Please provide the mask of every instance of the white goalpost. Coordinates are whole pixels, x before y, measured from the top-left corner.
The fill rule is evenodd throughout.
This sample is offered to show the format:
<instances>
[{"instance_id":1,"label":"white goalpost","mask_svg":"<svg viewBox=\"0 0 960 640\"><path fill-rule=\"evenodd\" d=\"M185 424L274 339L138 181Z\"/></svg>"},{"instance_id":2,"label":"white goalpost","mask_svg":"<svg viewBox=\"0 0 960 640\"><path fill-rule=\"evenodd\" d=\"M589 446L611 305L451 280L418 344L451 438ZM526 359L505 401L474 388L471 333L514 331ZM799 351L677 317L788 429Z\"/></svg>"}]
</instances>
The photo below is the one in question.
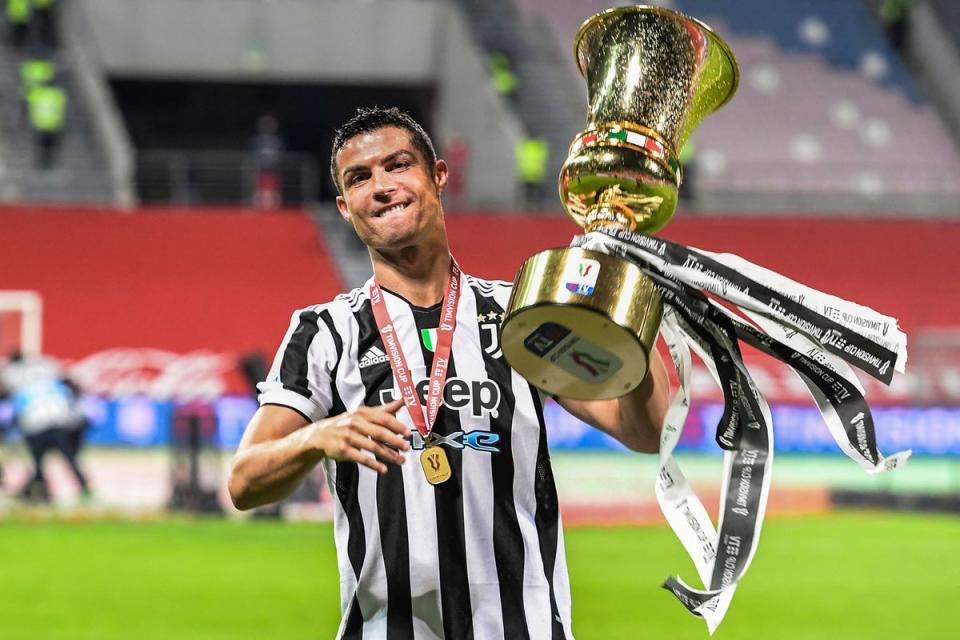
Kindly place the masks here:
<instances>
[{"instance_id":1,"label":"white goalpost","mask_svg":"<svg viewBox=\"0 0 960 640\"><path fill-rule=\"evenodd\" d=\"M42 298L36 291L22 291L0 290L0 357L15 349L19 349L23 353L29 355L40 355L42 351Z\"/></svg>"}]
</instances>

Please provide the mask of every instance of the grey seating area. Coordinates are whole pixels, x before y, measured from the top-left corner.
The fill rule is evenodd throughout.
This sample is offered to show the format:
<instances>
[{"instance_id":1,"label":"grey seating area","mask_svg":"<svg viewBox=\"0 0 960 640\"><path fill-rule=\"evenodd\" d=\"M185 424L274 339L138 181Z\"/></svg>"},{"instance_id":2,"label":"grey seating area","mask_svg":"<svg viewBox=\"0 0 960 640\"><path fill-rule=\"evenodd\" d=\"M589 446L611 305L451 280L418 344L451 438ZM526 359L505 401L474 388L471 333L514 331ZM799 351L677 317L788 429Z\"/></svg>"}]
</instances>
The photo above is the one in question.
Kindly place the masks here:
<instances>
[{"instance_id":1,"label":"grey seating area","mask_svg":"<svg viewBox=\"0 0 960 640\"><path fill-rule=\"evenodd\" d=\"M558 175L569 145L575 133L581 129L584 121L586 92L582 82L569 72L575 68L566 49L559 49L551 37L547 21L539 14L522 14L512 0L453 0L465 16L476 40L488 53L499 52L508 56L518 79L518 87L513 107L527 134L546 139L549 146L548 176ZM558 203L553 189L546 189L543 206L556 210Z\"/></svg>"},{"instance_id":2,"label":"grey seating area","mask_svg":"<svg viewBox=\"0 0 960 640\"><path fill-rule=\"evenodd\" d=\"M784 49L774 35L741 32L729 28L722 17L697 15L722 35L737 56L741 71L740 88L732 103L706 118L694 135L696 146L694 186L697 208L728 210L753 209L795 211L812 210L857 212L862 210L938 214L960 211L960 153L937 112L925 100L914 101L896 84L878 82L885 65L881 56L858 68L837 67L815 51ZM558 46L570 52L569 73L577 74L572 61L572 41L580 23L595 12L608 8L609 3L595 0L515 0L525 16L539 16L547 22ZM820 36L829 38L830 21L816 23ZM795 25L802 35L806 24Z\"/></svg>"},{"instance_id":3,"label":"grey seating area","mask_svg":"<svg viewBox=\"0 0 960 640\"><path fill-rule=\"evenodd\" d=\"M513 142L522 135L544 137L549 145L548 176L541 206L556 212L558 205L553 185L573 136L585 126L586 90L573 59L573 36L584 19L615 4L605 0L437 0L423 5L436 27L417 49L403 80L394 68L364 70L344 65L343 46L324 53L319 44L335 42L305 30L295 48L288 37L276 37L269 68L249 67L246 23L233 25L218 36L219 48L202 47L203 55L185 53L192 40L160 57L163 28L176 29L176 16L191 15L192 23L218 24L214 3L196 16L161 3L80 0L63 5L86 19L70 21L72 38L85 44L83 59L70 59L77 48L64 47L55 54L59 81L70 95L66 124L55 167L37 168L34 139L20 93L19 66L26 53L0 42L0 93L5 99L0 114L0 200L110 202L132 183L125 154L132 154L120 114L102 116L116 108L107 81L110 77L198 78L258 82L270 75L321 84L354 81L364 72L370 85L396 82L438 87L435 115L441 141L456 134L471 140L473 165L485 167L471 176L472 204L512 206L516 177L510 162ZM869 212L948 214L960 213L960 152L933 103L924 99L906 69L884 46L878 28L863 16L861 0L811 0L800 3L769 3L764 0L676 0L668 4L692 11L728 40L742 68L739 93L729 105L707 117L694 134L696 152L682 194L690 197L688 208L716 211ZM308 24L293 16L307 16L322 28L335 8L344 15L390 15L391 3L332 3L321 13L312 0L289 2L289 10L264 13L263 25ZM507 55L519 84L514 96L502 98L483 85L485 56L496 52ZM453 22L472 37L441 38ZM90 97L93 75L102 83L99 103ZM146 36L143 42L129 37L133 18ZM252 9L242 13L255 25ZM96 28L77 29L88 20ZM821 16L804 14L812 6ZM96 73L85 72L92 61Z\"/></svg>"},{"instance_id":4,"label":"grey seating area","mask_svg":"<svg viewBox=\"0 0 960 640\"><path fill-rule=\"evenodd\" d=\"M930 0L929 3L942 26L950 35L956 44L960 44L960 4L953 0Z\"/></svg>"},{"instance_id":5,"label":"grey seating area","mask_svg":"<svg viewBox=\"0 0 960 640\"><path fill-rule=\"evenodd\" d=\"M902 208L905 199L931 198L931 202L948 202L960 196L960 158L954 143L931 106L913 104L896 90L881 88L860 73L832 68L815 56L806 54L780 54L770 40L740 36L728 38L739 59L743 76L738 97L727 107L710 116L696 134L701 173L701 187L705 190L729 190L745 192L808 192L819 196L860 197L871 202L890 198Z\"/></svg>"},{"instance_id":6,"label":"grey seating area","mask_svg":"<svg viewBox=\"0 0 960 640\"><path fill-rule=\"evenodd\" d=\"M75 82L71 72L70 61L61 50L51 58L57 67L57 82L66 90L68 102L64 127L53 165L45 169L37 167L34 133L30 126L27 108L20 89L20 65L27 54L13 49L5 40L0 46L0 95L4 96L4 107L0 111L0 200L15 201L76 202L103 203L112 201L112 190L101 148L90 125L83 101L78 99Z\"/></svg>"}]
</instances>

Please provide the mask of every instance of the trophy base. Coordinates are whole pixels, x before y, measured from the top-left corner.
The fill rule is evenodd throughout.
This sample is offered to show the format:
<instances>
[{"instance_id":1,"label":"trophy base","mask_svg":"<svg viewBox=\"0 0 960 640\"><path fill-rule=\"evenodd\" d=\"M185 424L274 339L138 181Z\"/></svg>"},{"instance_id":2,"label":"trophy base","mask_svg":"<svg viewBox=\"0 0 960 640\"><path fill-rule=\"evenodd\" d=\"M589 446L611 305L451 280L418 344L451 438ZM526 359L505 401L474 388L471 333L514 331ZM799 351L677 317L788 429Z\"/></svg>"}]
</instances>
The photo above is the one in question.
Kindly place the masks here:
<instances>
[{"instance_id":1,"label":"trophy base","mask_svg":"<svg viewBox=\"0 0 960 640\"><path fill-rule=\"evenodd\" d=\"M637 387L646 375L660 324L662 305L659 294L651 281L633 264L605 254L577 248L563 248L544 251L529 258L519 270L501 329L501 347L510 365L533 384L552 395L583 400L612 398L622 396Z\"/></svg>"}]
</instances>

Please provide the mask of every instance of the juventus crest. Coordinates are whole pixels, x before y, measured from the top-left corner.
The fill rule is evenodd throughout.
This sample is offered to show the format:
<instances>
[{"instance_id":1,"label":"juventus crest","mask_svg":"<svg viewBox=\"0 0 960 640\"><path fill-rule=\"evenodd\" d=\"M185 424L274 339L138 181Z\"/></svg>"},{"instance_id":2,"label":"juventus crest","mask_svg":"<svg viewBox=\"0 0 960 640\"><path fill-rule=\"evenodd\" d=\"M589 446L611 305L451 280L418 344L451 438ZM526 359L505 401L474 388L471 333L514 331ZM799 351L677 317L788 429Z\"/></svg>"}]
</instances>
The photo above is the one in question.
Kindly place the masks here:
<instances>
[{"instance_id":1,"label":"juventus crest","mask_svg":"<svg viewBox=\"0 0 960 640\"><path fill-rule=\"evenodd\" d=\"M477 317L479 328L481 345L485 353L494 358L502 358L502 353L500 346L499 337L500 323L504 314L492 311L487 314L479 313Z\"/></svg>"}]
</instances>

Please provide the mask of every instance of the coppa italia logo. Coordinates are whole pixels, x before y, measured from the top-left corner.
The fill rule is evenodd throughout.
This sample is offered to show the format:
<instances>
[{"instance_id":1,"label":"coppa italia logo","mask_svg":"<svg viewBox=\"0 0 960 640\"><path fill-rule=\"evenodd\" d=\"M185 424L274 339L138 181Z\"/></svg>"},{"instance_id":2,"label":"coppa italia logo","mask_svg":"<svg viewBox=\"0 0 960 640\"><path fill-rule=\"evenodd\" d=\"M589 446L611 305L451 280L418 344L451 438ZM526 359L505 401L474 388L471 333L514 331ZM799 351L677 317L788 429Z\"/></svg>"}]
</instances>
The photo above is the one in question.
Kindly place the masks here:
<instances>
[{"instance_id":1,"label":"coppa italia logo","mask_svg":"<svg viewBox=\"0 0 960 640\"><path fill-rule=\"evenodd\" d=\"M567 290L573 293L586 296L591 295L595 289L600 268L599 262L593 259L585 259L571 262L566 265L563 279Z\"/></svg>"},{"instance_id":2,"label":"coppa italia logo","mask_svg":"<svg viewBox=\"0 0 960 640\"><path fill-rule=\"evenodd\" d=\"M571 351L571 360L577 365L583 369L593 377L599 376L606 373L612 363L595 357L585 352L579 351Z\"/></svg>"}]
</instances>

